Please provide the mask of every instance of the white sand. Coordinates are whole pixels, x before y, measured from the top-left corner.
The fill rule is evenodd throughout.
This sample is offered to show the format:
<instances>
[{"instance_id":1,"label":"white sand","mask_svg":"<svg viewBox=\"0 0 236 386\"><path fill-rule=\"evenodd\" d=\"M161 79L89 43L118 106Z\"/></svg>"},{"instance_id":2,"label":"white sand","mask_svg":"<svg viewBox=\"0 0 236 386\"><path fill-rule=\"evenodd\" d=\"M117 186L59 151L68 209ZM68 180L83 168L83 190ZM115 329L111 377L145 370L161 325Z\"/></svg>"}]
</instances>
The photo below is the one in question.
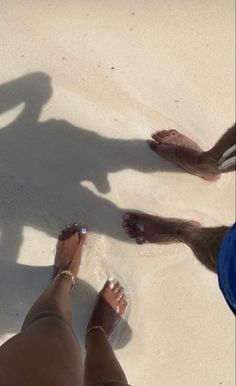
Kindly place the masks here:
<instances>
[{"instance_id":1,"label":"white sand","mask_svg":"<svg viewBox=\"0 0 236 386\"><path fill-rule=\"evenodd\" d=\"M137 246L124 235L120 226L120 215L125 209L141 210L166 216L177 216L199 220L205 225L231 224L234 220L234 173L228 174L215 183L209 183L185 173L151 153L145 143L154 129L164 129L175 126L199 141L206 148L212 145L234 120L234 0L186 1L173 2L169 0L129 1L18 1L1 2L0 25L0 129L0 221L1 227L0 294L1 310L0 333L2 343L17 332L27 311L49 280L57 233L60 228L72 220L83 220L95 230L84 256L81 271L82 282L74 295L76 307L75 325L81 338L96 294L109 273L117 274L128 284L131 300L129 324L133 334L130 341L126 335L122 347L115 352L127 374L130 383L136 386L199 386L234 385L234 319L218 288L216 276L198 263L189 249L183 245L157 246L153 245Z\"/></svg>"}]
</instances>

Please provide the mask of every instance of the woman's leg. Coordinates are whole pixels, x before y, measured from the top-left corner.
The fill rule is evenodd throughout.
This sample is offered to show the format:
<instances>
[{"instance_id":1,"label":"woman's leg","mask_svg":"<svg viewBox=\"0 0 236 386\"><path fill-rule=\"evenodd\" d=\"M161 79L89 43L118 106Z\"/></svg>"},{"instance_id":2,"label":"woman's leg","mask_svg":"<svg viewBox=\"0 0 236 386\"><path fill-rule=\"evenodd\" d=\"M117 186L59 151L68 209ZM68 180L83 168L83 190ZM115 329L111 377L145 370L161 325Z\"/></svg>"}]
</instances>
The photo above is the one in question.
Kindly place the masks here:
<instances>
[{"instance_id":1,"label":"woman's leg","mask_svg":"<svg viewBox=\"0 0 236 386\"><path fill-rule=\"evenodd\" d=\"M82 362L79 344L73 332L70 324L71 316L71 302L70 297L72 285L72 275L64 273L59 275L57 279L52 282L40 298L38 299L29 312L24 321L21 333L20 333L8 341L0 348L0 378L4 385L11 386L18 384L26 386L30 385L39 386L83 386L83 373ZM69 270L73 276L77 275L80 266L81 250L84 239L84 235L79 234L76 226L72 226L63 231L60 236L58 242L54 270L54 276L64 270Z\"/></svg>"},{"instance_id":2,"label":"woman's leg","mask_svg":"<svg viewBox=\"0 0 236 386\"><path fill-rule=\"evenodd\" d=\"M107 281L102 290L99 296L98 301L91 318L88 326L86 339L87 349L85 364L85 386L117 386L128 385L126 377L120 365L108 340L109 337L121 319L125 312L127 305L124 293L124 289L116 282L111 282Z\"/></svg>"},{"instance_id":3,"label":"woman's leg","mask_svg":"<svg viewBox=\"0 0 236 386\"><path fill-rule=\"evenodd\" d=\"M40 318L45 315L55 315L69 323L71 322L72 313L71 302L71 293L72 283L70 275L61 275L57 280L53 280L48 287L40 297L34 304L27 315L22 326L22 331L36 319ZM69 269L76 278L79 269L81 257L81 250L85 237L82 233L78 233L77 224L69 226L60 233L57 245L57 247L54 268L53 279L60 271Z\"/></svg>"}]
</instances>

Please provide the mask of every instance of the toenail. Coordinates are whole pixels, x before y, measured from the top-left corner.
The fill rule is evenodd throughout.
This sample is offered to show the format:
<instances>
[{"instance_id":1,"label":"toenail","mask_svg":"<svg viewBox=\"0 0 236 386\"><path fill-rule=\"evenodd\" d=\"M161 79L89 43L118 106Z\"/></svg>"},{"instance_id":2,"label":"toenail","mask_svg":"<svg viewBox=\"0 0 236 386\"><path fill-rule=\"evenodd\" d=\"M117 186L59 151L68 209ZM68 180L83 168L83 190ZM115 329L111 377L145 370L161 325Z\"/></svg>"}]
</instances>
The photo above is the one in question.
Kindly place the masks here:
<instances>
[{"instance_id":1,"label":"toenail","mask_svg":"<svg viewBox=\"0 0 236 386\"><path fill-rule=\"evenodd\" d=\"M109 281L107 282L111 282L110 283L114 281L114 278L111 276L109 276L107 280Z\"/></svg>"},{"instance_id":2,"label":"toenail","mask_svg":"<svg viewBox=\"0 0 236 386\"><path fill-rule=\"evenodd\" d=\"M144 232L144 225L139 223L136 224L136 225L138 229L142 232Z\"/></svg>"},{"instance_id":3,"label":"toenail","mask_svg":"<svg viewBox=\"0 0 236 386\"><path fill-rule=\"evenodd\" d=\"M111 290L113 290L115 286L115 282L113 281L111 282L110 282L109 286Z\"/></svg>"},{"instance_id":4,"label":"toenail","mask_svg":"<svg viewBox=\"0 0 236 386\"><path fill-rule=\"evenodd\" d=\"M145 243L145 239L143 238L137 238L136 241L138 244L142 244Z\"/></svg>"},{"instance_id":5,"label":"toenail","mask_svg":"<svg viewBox=\"0 0 236 386\"><path fill-rule=\"evenodd\" d=\"M87 229L84 227L83 226L80 230L80 233L85 234L87 233Z\"/></svg>"},{"instance_id":6,"label":"toenail","mask_svg":"<svg viewBox=\"0 0 236 386\"><path fill-rule=\"evenodd\" d=\"M118 305L116 308L116 313L119 314L120 308Z\"/></svg>"}]
</instances>

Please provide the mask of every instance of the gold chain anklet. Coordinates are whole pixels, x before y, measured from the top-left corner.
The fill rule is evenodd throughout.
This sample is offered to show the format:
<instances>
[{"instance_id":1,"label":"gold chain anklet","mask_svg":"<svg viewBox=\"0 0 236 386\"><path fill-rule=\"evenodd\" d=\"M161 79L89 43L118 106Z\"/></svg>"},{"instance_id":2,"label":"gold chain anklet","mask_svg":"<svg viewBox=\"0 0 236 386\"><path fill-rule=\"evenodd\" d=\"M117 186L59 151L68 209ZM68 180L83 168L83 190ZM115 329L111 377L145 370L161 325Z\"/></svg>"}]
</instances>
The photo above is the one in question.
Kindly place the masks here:
<instances>
[{"instance_id":1,"label":"gold chain anklet","mask_svg":"<svg viewBox=\"0 0 236 386\"><path fill-rule=\"evenodd\" d=\"M72 282L73 286L76 284L76 281L74 276L70 270L64 270L60 272L55 276L56 277L52 280L56 280L63 274L70 275L71 277Z\"/></svg>"}]
</instances>

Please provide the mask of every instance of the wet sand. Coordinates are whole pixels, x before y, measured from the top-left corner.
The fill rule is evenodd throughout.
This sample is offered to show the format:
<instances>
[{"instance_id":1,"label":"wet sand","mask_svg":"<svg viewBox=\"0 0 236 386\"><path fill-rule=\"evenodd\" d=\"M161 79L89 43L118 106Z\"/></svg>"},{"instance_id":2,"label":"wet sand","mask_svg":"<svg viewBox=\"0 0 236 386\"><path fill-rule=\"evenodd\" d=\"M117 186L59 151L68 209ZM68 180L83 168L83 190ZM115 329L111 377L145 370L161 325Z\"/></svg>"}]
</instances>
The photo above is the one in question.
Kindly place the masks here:
<instances>
[{"instance_id":1,"label":"wet sand","mask_svg":"<svg viewBox=\"0 0 236 386\"><path fill-rule=\"evenodd\" d=\"M231 173L212 183L187 174L177 167L155 156L148 148L145 142L154 130L176 127L199 142L204 149L209 148L234 121L234 1L179 1L175 9L172 1L72 1L67 4L61 1L25 2L24 6L13 0L1 5L0 98L0 243L0 337L1 343L17 332L28 309L50 279L57 233L68 222L81 220L93 229L83 257L79 284L74 293L75 318L74 325L82 343L86 324L98 291L109 274L119 277L128 289L130 300L129 328L125 328L123 337L117 344L117 355L133 386L166 385L197 386L234 385L234 319L219 290L216 276L198 263L189 249L183 245L156 246L152 245L137 246L128 239L121 228L121 215L127 210L138 210L159 215L194 219L207 226L230 224L234 221L235 174Z\"/></svg>"}]
</instances>

